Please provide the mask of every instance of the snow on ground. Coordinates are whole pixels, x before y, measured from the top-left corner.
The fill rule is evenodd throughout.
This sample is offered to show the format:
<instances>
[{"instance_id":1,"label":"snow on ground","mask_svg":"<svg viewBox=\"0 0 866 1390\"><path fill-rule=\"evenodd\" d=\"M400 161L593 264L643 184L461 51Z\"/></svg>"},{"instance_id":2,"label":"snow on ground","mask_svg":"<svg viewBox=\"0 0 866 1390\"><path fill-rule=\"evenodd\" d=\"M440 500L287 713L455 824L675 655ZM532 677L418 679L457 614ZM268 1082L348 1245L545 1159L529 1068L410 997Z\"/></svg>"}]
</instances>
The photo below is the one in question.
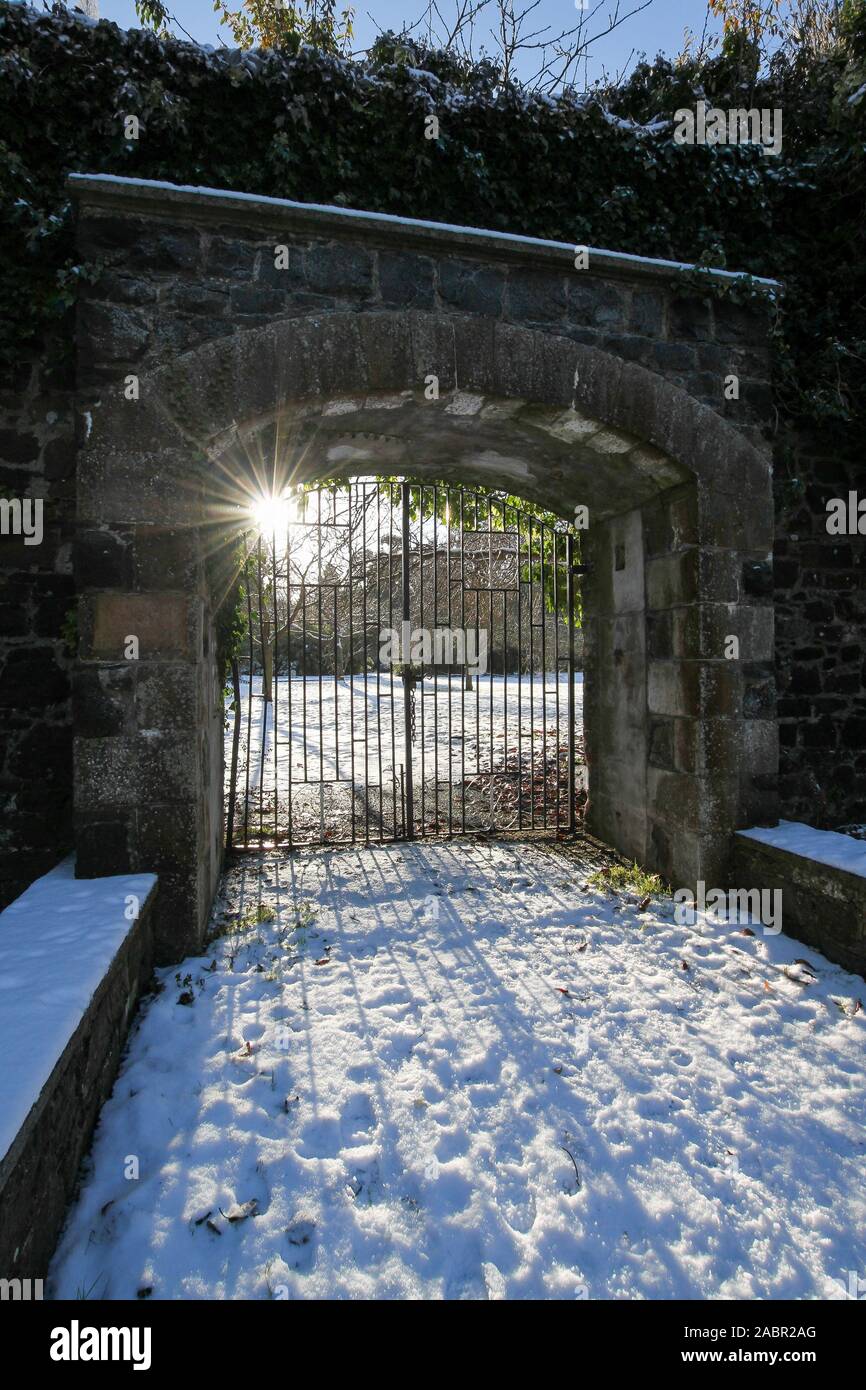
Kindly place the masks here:
<instances>
[{"instance_id":1,"label":"snow on ground","mask_svg":"<svg viewBox=\"0 0 866 1390\"><path fill-rule=\"evenodd\" d=\"M251 787L257 787L263 774L267 782L288 783L290 756L293 780L345 777L350 776L353 735L358 778L363 780L366 760L368 781L385 780L403 760L404 699L402 682L386 673L371 672L350 678L280 677L274 681L274 701L263 707L261 676L241 681L241 763L249 762ZM449 762L456 779L463 757L469 770L488 767L491 740L495 753L521 740L528 751L533 743L543 745L545 726L549 740L567 727L568 675L475 676L473 691L465 691L459 678L429 675L416 689L417 764L420 772L422 746L426 764L447 778ZM582 725L583 674L574 679L577 729ZM226 753L231 755L231 727L226 733ZM265 746L262 757L263 723Z\"/></svg>"},{"instance_id":2,"label":"snow on ground","mask_svg":"<svg viewBox=\"0 0 866 1390\"><path fill-rule=\"evenodd\" d=\"M246 831L256 837L259 790L263 795L265 838L287 827L291 788L293 832L300 842L350 838L352 811L374 838L393 830L396 797L405 756L403 683L388 673L374 672L349 678L281 677L274 681L274 701L263 703L261 676L242 680L237 813L238 842ZM557 759L564 773L567 763L568 674L475 676L473 691L464 691L461 677L429 676L417 686L413 761L418 822L447 829L449 809L455 828L461 820L461 794L467 778L493 771L501 776L497 787L488 779L470 810L470 825L518 826L517 804L502 804L501 774L520 763L525 778ZM522 799L523 826L539 827L567 821L567 797L560 787L531 812ZM575 676L575 719L579 742L582 730L583 676ZM233 718L226 729L226 761L231 761Z\"/></svg>"},{"instance_id":3,"label":"snow on ground","mask_svg":"<svg viewBox=\"0 0 866 1390\"><path fill-rule=\"evenodd\" d=\"M50 1271L54 1297L130 1298L149 1288L154 1298L842 1298L866 1266L863 982L795 941L699 916L695 927L676 927L669 898L649 906L587 884L588 863L551 846L485 841L312 851L243 860L228 876L215 921L235 925L203 957L159 973L165 989L146 1006L112 1097L103 1112L85 1182ZM276 919L243 929L260 898ZM140 1161L138 1179L124 1177L131 1155Z\"/></svg>"}]
</instances>

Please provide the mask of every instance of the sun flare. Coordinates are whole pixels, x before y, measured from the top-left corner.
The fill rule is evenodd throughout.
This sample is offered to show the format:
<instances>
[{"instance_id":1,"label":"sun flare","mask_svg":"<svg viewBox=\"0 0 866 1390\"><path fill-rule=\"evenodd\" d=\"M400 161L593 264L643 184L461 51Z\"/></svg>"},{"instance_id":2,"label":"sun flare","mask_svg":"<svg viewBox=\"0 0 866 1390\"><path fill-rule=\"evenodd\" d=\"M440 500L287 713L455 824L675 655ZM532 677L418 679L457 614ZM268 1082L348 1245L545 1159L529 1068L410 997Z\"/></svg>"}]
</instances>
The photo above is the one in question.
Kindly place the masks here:
<instances>
[{"instance_id":1,"label":"sun flare","mask_svg":"<svg viewBox=\"0 0 866 1390\"><path fill-rule=\"evenodd\" d=\"M257 498L250 506L250 514L257 530L263 535L284 538L294 518L291 497L268 494Z\"/></svg>"}]
</instances>

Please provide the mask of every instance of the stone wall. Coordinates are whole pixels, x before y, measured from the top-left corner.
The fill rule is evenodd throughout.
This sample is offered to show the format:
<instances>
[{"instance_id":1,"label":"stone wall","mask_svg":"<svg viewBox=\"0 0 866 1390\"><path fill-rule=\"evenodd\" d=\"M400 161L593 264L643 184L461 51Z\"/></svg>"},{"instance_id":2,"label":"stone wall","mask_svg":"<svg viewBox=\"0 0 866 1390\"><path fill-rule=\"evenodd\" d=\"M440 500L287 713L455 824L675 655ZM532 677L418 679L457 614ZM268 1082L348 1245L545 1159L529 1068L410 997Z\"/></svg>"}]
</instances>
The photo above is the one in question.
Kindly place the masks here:
<instances>
[{"instance_id":1,"label":"stone wall","mask_svg":"<svg viewBox=\"0 0 866 1390\"><path fill-rule=\"evenodd\" d=\"M776 618L776 658L779 686L780 792L785 818L803 821L822 828L866 821L866 535L829 535L827 528L827 501L857 491L866 498L864 455L846 457L817 436L784 436L776 452L776 536L774 570Z\"/></svg>"},{"instance_id":2,"label":"stone wall","mask_svg":"<svg viewBox=\"0 0 866 1390\"><path fill-rule=\"evenodd\" d=\"M75 457L73 397L68 370L50 369L46 360L24 362L0 383L0 497L42 499L44 536L40 545L25 544L22 536L0 536L0 907L14 898L72 848L72 743L70 689L71 654L64 639L64 625L75 610L72 546L75 496Z\"/></svg>"},{"instance_id":3,"label":"stone wall","mask_svg":"<svg viewBox=\"0 0 866 1390\"><path fill-rule=\"evenodd\" d=\"M139 915L129 926L102 980L94 990L80 1020L0 1164L0 1275L4 1278L44 1278L79 1176L80 1164L88 1152L101 1107L111 1093L135 1007L152 974L152 924L157 890L153 888L141 903ZM75 911L75 884L69 884L67 906L76 929L87 930L87 912ZM123 923L123 897L118 895L117 917ZM69 1007L66 999L54 1005L61 1011Z\"/></svg>"},{"instance_id":4,"label":"stone wall","mask_svg":"<svg viewBox=\"0 0 866 1390\"><path fill-rule=\"evenodd\" d=\"M863 876L742 835L736 835L732 866L732 882L738 886L777 890L781 893L782 930L821 951L827 958L858 974L866 976L866 880Z\"/></svg>"},{"instance_id":5,"label":"stone wall","mask_svg":"<svg viewBox=\"0 0 866 1390\"><path fill-rule=\"evenodd\" d=\"M677 282L674 270L663 263L593 251L587 271L572 269L570 248L525 239L466 233L368 215L354 216L266 199L240 199L228 194L191 206L190 193L140 181L101 181L75 176L71 185L87 209L78 222L82 256L105 267L103 275L89 291L78 320L79 360L86 385L88 362L97 354L94 387L216 338L293 317L343 309L410 309L447 314L461 311L552 331L648 368L721 414L759 446L771 412L766 305L744 306L729 298L710 303ZM731 372L739 377L739 400L725 400L724 381ZM288 247L288 265L275 268L276 244Z\"/></svg>"}]
</instances>

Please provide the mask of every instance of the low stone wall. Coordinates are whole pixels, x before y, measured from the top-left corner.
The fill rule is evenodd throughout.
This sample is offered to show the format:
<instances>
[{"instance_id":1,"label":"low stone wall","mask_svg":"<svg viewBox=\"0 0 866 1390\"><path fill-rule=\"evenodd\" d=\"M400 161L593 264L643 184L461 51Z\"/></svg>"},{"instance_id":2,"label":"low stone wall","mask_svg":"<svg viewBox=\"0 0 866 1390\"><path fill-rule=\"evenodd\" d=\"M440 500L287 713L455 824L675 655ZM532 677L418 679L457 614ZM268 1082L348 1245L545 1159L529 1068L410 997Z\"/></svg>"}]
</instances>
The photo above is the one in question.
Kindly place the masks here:
<instances>
[{"instance_id":1,"label":"low stone wall","mask_svg":"<svg viewBox=\"0 0 866 1390\"><path fill-rule=\"evenodd\" d=\"M732 864L734 881L738 885L782 890L783 931L820 950L829 959L856 973L866 976L866 877L738 833L734 837Z\"/></svg>"},{"instance_id":2,"label":"low stone wall","mask_svg":"<svg viewBox=\"0 0 866 1390\"><path fill-rule=\"evenodd\" d=\"M0 1131L0 1279L44 1279L101 1107L111 1092L136 1004L152 973L152 920L157 880L150 874L89 881L74 880L71 860L38 881L0 915L0 966L4 976L20 978L20 992L34 1016L32 1026L21 1037L11 1000L0 1022L5 1077L0 1088L3 1104ZM41 950L49 979L36 975ZM127 921L131 898L135 898L138 916ZM57 956L65 944L68 960Z\"/></svg>"}]
</instances>

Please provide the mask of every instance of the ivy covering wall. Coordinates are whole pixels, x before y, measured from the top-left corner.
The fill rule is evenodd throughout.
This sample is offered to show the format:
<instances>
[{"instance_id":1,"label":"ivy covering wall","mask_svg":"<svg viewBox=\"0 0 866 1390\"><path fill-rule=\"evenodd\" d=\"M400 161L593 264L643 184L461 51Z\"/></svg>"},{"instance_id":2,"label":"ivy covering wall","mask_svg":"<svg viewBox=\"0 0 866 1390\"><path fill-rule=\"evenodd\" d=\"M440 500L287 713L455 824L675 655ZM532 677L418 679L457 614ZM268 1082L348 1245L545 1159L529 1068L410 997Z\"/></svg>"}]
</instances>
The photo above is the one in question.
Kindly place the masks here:
<instances>
[{"instance_id":1,"label":"ivy covering wall","mask_svg":"<svg viewBox=\"0 0 866 1390\"><path fill-rule=\"evenodd\" d=\"M46 15L19 4L0 3L0 218L6 251L2 267L2 360L10 365L68 309L85 268L75 263L65 176L70 170L109 172L429 218L714 265L781 279L788 290L777 337L777 395L781 412L845 427L863 409L866 350L866 95L857 89L866 79L866 23L860 3L852 6L847 43L832 58L778 62L769 77L740 82L741 65L720 56L702 67L641 64L625 84L587 99L566 95L556 101L499 85L491 65L465 66L446 53L410 52L386 36L364 64L340 60L303 47L297 52L213 50L74 16L59 6ZM781 108L784 146L776 158L750 146L695 147L674 143L672 114L703 97L719 107ZM140 120L138 140L124 138L127 114ZM425 139L426 116L439 120L439 139Z\"/></svg>"}]
</instances>

